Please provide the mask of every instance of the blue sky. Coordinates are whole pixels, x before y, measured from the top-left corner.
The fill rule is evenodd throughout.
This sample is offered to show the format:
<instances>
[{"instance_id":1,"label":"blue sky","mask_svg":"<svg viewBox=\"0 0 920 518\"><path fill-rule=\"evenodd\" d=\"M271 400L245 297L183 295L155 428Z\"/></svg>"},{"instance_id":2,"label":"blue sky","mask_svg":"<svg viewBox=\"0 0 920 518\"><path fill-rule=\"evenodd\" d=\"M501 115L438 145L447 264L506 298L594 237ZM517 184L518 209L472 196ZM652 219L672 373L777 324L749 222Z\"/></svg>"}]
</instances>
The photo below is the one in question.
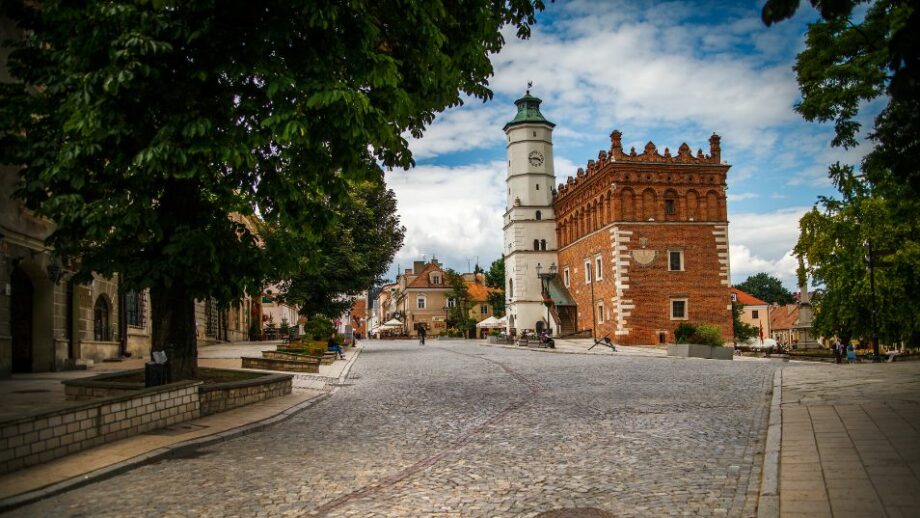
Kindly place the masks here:
<instances>
[{"instance_id":1,"label":"blue sky","mask_svg":"<svg viewBox=\"0 0 920 518\"><path fill-rule=\"evenodd\" d=\"M857 163L868 145L849 150L830 148L833 127L806 122L792 109L800 97L792 66L803 45L807 24L818 16L804 4L795 18L767 29L760 21L761 2L638 2L562 0L551 4L539 15L530 40L519 40L506 30L506 47L491 58L496 72L490 83L496 97L485 104L475 99L440 115L422 138L411 143L418 166L410 171L388 171L387 183L397 194L400 215L407 230L405 245L397 255L391 273L424 257L436 256L448 266L464 272L477 261L485 267L501 255L506 153L502 126L515 115L514 100L525 92L527 81L535 82L531 92L543 100L542 113L556 124L554 135L556 183L562 182L601 151L609 149L609 134L614 129L622 130L624 147L641 149L649 140L675 151L682 142L708 152L708 138L714 131L722 136L722 157L732 165L728 178L731 267L735 284L762 270L781 278L788 287L794 287L795 261L790 252L798 236L797 220L820 196L834 193L825 173L832 162Z\"/></svg>"}]
</instances>

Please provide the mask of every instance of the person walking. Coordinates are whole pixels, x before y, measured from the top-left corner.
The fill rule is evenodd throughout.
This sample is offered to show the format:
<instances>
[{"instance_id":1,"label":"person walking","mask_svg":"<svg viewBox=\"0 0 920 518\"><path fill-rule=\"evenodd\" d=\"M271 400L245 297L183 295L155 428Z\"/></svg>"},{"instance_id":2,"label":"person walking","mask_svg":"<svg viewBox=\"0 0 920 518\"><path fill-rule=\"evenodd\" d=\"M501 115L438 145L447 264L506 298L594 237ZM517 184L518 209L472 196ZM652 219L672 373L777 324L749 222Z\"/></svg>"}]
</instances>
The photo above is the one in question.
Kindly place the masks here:
<instances>
[{"instance_id":1,"label":"person walking","mask_svg":"<svg viewBox=\"0 0 920 518\"><path fill-rule=\"evenodd\" d=\"M426 329L423 325L419 327L418 332L419 339L420 345L425 345Z\"/></svg>"},{"instance_id":2,"label":"person walking","mask_svg":"<svg viewBox=\"0 0 920 518\"><path fill-rule=\"evenodd\" d=\"M856 354L855 350L852 345L853 344L847 344L846 347L846 352L848 363L854 363L856 360Z\"/></svg>"},{"instance_id":3,"label":"person walking","mask_svg":"<svg viewBox=\"0 0 920 518\"><path fill-rule=\"evenodd\" d=\"M835 341L832 346L833 352L835 359L835 364L841 364L842 362L843 350L843 346L841 342L838 337Z\"/></svg>"}]
</instances>

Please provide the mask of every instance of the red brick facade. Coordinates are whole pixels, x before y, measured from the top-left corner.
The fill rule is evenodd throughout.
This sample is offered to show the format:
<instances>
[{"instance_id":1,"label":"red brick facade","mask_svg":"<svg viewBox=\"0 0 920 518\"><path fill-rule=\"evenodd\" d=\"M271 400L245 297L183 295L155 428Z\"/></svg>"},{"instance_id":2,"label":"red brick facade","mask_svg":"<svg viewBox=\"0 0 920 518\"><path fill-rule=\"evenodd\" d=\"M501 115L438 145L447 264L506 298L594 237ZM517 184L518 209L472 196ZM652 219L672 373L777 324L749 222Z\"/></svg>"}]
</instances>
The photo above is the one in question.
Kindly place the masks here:
<instances>
[{"instance_id":1,"label":"red brick facade","mask_svg":"<svg viewBox=\"0 0 920 518\"><path fill-rule=\"evenodd\" d=\"M591 283L586 282L585 262L590 260L594 270L600 257L601 265L594 287L594 301L603 305L603 316L596 308L598 337L608 335L619 344L653 344L673 341L673 331L681 321L716 324L721 327L726 342L732 339L730 300L725 181L729 166L721 164L719 136L710 138L710 155L704 155L700 149L695 157L684 143L673 157L667 147L662 155L650 141L642 154L623 152L618 131L611 133L611 151L600 153L597 161L589 161L587 171L579 169L576 178L559 185L554 203L559 244L559 270L578 306L578 329L592 328ZM674 310L685 318L674 318Z\"/></svg>"}]
</instances>

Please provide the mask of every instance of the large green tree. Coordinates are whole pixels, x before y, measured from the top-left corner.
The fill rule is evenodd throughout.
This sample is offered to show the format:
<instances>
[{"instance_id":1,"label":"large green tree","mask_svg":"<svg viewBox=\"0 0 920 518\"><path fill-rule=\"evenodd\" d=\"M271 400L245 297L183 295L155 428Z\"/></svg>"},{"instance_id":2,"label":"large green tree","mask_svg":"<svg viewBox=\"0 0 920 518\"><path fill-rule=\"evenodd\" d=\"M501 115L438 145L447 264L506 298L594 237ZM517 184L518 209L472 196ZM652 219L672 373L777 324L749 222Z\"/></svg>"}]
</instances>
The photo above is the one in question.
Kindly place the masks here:
<instances>
[{"instance_id":1,"label":"large green tree","mask_svg":"<svg viewBox=\"0 0 920 518\"><path fill-rule=\"evenodd\" d=\"M506 306L504 286L505 270L504 261L504 257L500 257L491 263L489 271L485 273L487 287L492 288L488 296L488 302L492 307L496 317L500 317L504 315Z\"/></svg>"},{"instance_id":2,"label":"large green tree","mask_svg":"<svg viewBox=\"0 0 920 518\"><path fill-rule=\"evenodd\" d=\"M29 206L58 225L48 241L58 255L79 258L82 279L92 271L107 275L118 272L126 288L151 288L153 349L168 351L175 378L195 378L197 367L193 300L211 296L226 304L247 292L258 293L275 259L233 214L262 217L268 226L317 242L334 217L328 202L346 197L348 182L378 178L382 167L410 167L414 163L404 135L420 136L439 111L462 102L463 95L489 100L490 54L499 51L504 42L501 30L509 24L526 38L541 0L320 1L158 0L123 2L92 0L84 2L4 0L1 11L24 31L9 55L8 66L17 83L0 85L0 162L22 165L22 196Z\"/></svg>"},{"instance_id":3,"label":"large green tree","mask_svg":"<svg viewBox=\"0 0 920 518\"><path fill-rule=\"evenodd\" d=\"M784 287L779 279L764 272L762 272L748 277L744 282L736 285L737 288L754 296L768 303L785 304L793 303L795 299L790 291Z\"/></svg>"},{"instance_id":4,"label":"large green tree","mask_svg":"<svg viewBox=\"0 0 920 518\"><path fill-rule=\"evenodd\" d=\"M352 306L356 295L381 281L395 254L402 246L405 230L401 225L397 214L396 197L392 190L387 190L381 178L375 181L364 181L348 187L349 196L327 209L334 214L334 224L327 228L319 241L304 241L284 232L269 235L270 246L287 249L276 254L294 258L296 265L284 265L277 272L281 299L300 306L301 315L311 317L319 313L333 319Z\"/></svg>"},{"instance_id":5,"label":"large green tree","mask_svg":"<svg viewBox=\"0 0 920 518\"><path fill-rule=\"evenodd\" d=\"M447 319L447 325L461 332L466 337L475 326L476 322L469 315L471 300L471 296L468 287L460 274L451 269L447 269L445 273L447 284L451 289L446 296L449 301L449 309Z\"/></svg>"}]
</instances>

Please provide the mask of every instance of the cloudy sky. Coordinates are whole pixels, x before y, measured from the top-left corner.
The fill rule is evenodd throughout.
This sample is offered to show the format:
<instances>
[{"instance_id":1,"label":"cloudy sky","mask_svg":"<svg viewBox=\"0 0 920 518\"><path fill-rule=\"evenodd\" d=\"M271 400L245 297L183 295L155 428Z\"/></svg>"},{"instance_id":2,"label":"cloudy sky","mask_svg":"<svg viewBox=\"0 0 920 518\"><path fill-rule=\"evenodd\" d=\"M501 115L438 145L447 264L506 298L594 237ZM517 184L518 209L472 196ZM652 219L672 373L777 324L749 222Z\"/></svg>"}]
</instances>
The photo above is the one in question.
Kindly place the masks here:
<instances>
[{"instance_id":1,"label":"cloudy sky","mask_svg":"<svg viewBox=\"0 0 920 518\"><path fill-rule=\"evenodd\" d=\"M834 193L825 173L832 162L856 163L867 146L847 151L831 148L832 127L805 122L792 108L800 97L792 68L796 54L803 48L806 25L817 17L816 12L802 8L794 19L766 29L759 18L762 2L672 2L668 3L564 0L551 3L539 16L530 40L518 40L508 31L506 47L492 59L496 71L490 85L496 96L487 104L474 100L440 115L421 140L411 142L418 166L412 170L387 172L387 182L397 195L401 219L407 229L405 245L397 255L390 275L418 260L435 256L448 266L464 272L477 261L485 268L501 255L506 161L503 125L517 113L513 101L524 93L527 81L533 81L532 93L543 100L542 113L556 124L554 135L555 170L558 184L608 147L610 131L620 129L625 147L641 148L651 139L661 148L677 149L682 142L708 152L708 138L714 131L722 136L722 157L732 165L728 177L728 204L732 279L736 283L761 270L777 276L793 288L795 264L790 252L798 234L797 220L820 196Z\"/></svg>"}]
</instances>

